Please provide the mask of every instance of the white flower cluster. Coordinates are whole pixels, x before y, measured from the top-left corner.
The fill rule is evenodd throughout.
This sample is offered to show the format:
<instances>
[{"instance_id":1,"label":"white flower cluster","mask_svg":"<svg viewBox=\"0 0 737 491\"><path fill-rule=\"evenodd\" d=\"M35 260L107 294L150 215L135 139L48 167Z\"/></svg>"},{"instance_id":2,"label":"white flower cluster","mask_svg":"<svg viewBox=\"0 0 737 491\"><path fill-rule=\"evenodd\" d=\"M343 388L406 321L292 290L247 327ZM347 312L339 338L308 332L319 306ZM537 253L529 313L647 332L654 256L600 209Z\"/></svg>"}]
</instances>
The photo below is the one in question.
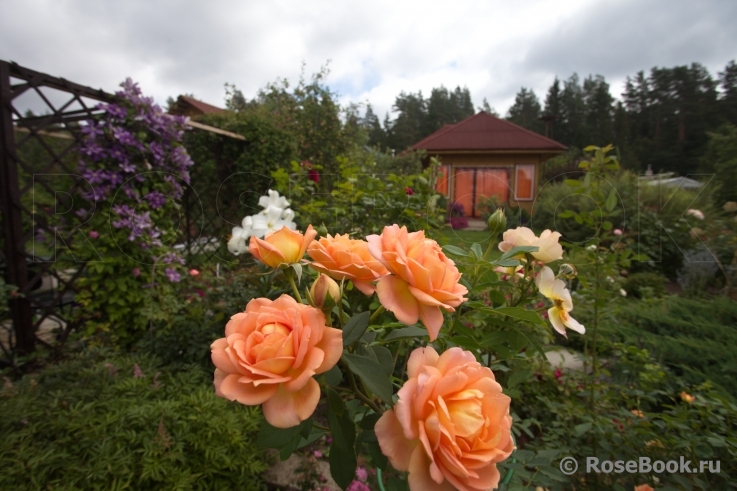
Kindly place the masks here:
<instances>
[{"instance_id":1,"label":"white flower cluster","mask_svg":"<svg viewBox=\"0 0 737 491\"><path fill-rule=\"evenodd\" d=\"M295 213L289 207L289 202L275 190L269 190L267 195L260 197L258 203L263 209L260 213L245 217L242 222L242 226L232 228L232 236L227 245L230 252L236 255L248 252L248 241L250 237L264 238L267 234L280 230L283 226L296 231L296 224L293 220Z\"/></svg>"}]
</instances>

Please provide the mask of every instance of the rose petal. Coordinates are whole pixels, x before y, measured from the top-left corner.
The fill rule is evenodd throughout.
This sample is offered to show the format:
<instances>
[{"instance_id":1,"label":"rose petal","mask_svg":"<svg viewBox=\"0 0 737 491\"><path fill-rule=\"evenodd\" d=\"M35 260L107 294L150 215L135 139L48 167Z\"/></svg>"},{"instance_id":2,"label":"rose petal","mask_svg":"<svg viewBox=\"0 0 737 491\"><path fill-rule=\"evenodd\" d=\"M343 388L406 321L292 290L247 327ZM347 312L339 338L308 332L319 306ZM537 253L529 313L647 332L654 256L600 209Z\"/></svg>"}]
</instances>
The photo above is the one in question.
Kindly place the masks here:
<instances>
[{"instance_id":1,"label":"rose petal","mask_svg":"<svg viewBox=\"0 0 737 491\"><path fill-rule=\"evenodd\" d=\"M417 300L411 293L406 282L394 276L388 275L381 278L377 285L377 292L381 305L393 313L398 320L403 323L409 325L416 323L419 319L419 306Z\"/></svg>"},{"instance_id":2,"label":"rose petal","mask_svg":"<svg viewBox=\"0 0 737 491\"><path fill-rule=\"evenodd\" d=\"M422 446L418 445L414 450L410 457L408 482L411 490L434 491L456 491L451 483L446 480L440 485L432 479L430 472L430 460L427 456Z\"/></svg>"},{"instance_id":3,"label":"rose petal","mask_svg":"<svg viewBox=\"0 0 737 491\"><path fill-rule=\"evenodd\" d=\"M303 421L307 419L314 413L320 398L320 390L319 385L313 378L309 378L307 382L302 389L292 392L285 390L283 386L280 386L276 393L262 405L263 412L266 419L271 425L280 428L288 428L298 425Z\"/></svg>"},{"instance_id":4,"label":"rose petal","mask_svg":"<svg viewBox=\"0 0 737 491\"><path fill-rule=\"evenodd\" d=\"M270 399L277 391L277 385L265 384L256 386L252 383L243 383L239 382L240 374L229 374L220 381L219 390L226 399L237 401L242 404L247 405L259 405Z\"/></svg>"},{"instance_id":5,"label":"rose petal","mask_svg":"<svg viewBox=\"0 0 737 491\"><path fill-rule=\"evenodd\" d=\"M383 454L388 458L394 468L400 471L407 471L409 467L410 457L417 443L409 440L404 436L400 423L396 416L394 410L390 409L383 414L375 424L374 430Z\"/></svg>"}]
</instances>

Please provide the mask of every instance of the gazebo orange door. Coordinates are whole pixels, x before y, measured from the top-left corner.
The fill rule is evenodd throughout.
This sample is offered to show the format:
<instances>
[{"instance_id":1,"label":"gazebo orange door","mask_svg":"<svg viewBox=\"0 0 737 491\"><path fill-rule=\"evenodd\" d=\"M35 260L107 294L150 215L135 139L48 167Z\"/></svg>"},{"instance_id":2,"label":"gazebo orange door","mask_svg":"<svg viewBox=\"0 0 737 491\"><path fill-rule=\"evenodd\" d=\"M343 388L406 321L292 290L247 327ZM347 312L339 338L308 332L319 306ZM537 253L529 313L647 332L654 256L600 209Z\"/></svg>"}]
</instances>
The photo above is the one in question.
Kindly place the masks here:
<instances>
[{"instance_id":1,"label":"gazebo orange door","mask_svg":"<svg viewBox=\"0 0 737 491\"><path fill-rule=\"evenodd\" d=\"M505 202L508 198L508 174L507 169L501 168L478 167L476 168L457 168L454 177L454 201L463 205L464 209L464 215L468 217L481 217L480 205L485 197L496 196L498 200Z\"/></svg>"}]
</instances>

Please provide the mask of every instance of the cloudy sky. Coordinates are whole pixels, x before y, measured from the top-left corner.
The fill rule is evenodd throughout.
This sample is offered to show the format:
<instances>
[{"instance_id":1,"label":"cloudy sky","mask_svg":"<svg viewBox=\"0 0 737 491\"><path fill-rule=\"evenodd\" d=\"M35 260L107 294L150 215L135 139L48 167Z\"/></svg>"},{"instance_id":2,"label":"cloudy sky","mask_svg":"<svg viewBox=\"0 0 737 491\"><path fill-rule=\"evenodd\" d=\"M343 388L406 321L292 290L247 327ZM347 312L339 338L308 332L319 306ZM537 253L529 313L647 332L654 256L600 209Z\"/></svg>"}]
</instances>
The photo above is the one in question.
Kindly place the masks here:
<instances>
[{"instance_id":1,"label":"cloudy sky","mask_svg":"<svg viewBox=\"0 0 737 491\"><path fill-rule=\"evenodd\" d=\"M520 86L532 87L542 100L555 76L602 74L611 83L613 96L620 97L625 77L653 67L701 62L715 76L737 54L737 0L620 0L436 1L314 1L138 0L3 0L0 4L0 58L93 87L111 91L129 75L162 105L167 97L189 92L208 103L223 106L225 81L236 85L250 99L267 83L283 77L297 82L304 61L307 77L329 61L330 74L327 82L344 103L370 101L381 118L401 91L429 93L434 86L467 86L477 107L485 97L498 112L505 114Z\"/></svg>"}]
</instances>

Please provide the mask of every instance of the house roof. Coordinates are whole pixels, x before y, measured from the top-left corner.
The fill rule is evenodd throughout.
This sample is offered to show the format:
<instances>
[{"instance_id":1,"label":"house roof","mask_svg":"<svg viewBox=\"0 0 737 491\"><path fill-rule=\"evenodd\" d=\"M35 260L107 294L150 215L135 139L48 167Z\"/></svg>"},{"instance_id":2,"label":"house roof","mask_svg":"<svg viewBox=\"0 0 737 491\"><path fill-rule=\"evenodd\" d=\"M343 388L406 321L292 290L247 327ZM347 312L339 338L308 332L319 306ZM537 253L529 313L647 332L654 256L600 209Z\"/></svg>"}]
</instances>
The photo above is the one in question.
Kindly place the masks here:
<instances>
[{"instance_id":1,"label":"house roof","mask_svg":"<svg viewBox=\"0 0 737 491\"><path fill-rule=\"evenodd\" d=\"M427 151L493 151L508 150L538 151L542 150L555 151L563 151L567 149L565 145L482 111L458 123L451 125L446 125L439 130L412 146L415 150L423 149Z\"/></svg>"},{"instance_id":2,"label":"house roof","mask_svg":"<svg viewBox=\"0 0 737 491\"><path fill-rule=\"evenodd\" d=\"M174 114L182 114L190 112L193 110L197 113L202 114L210 114L227 112L223 109L198 100L188 96L180 95L177 99L175 106L171 112Z\"/></svg>"}]
</instances>

